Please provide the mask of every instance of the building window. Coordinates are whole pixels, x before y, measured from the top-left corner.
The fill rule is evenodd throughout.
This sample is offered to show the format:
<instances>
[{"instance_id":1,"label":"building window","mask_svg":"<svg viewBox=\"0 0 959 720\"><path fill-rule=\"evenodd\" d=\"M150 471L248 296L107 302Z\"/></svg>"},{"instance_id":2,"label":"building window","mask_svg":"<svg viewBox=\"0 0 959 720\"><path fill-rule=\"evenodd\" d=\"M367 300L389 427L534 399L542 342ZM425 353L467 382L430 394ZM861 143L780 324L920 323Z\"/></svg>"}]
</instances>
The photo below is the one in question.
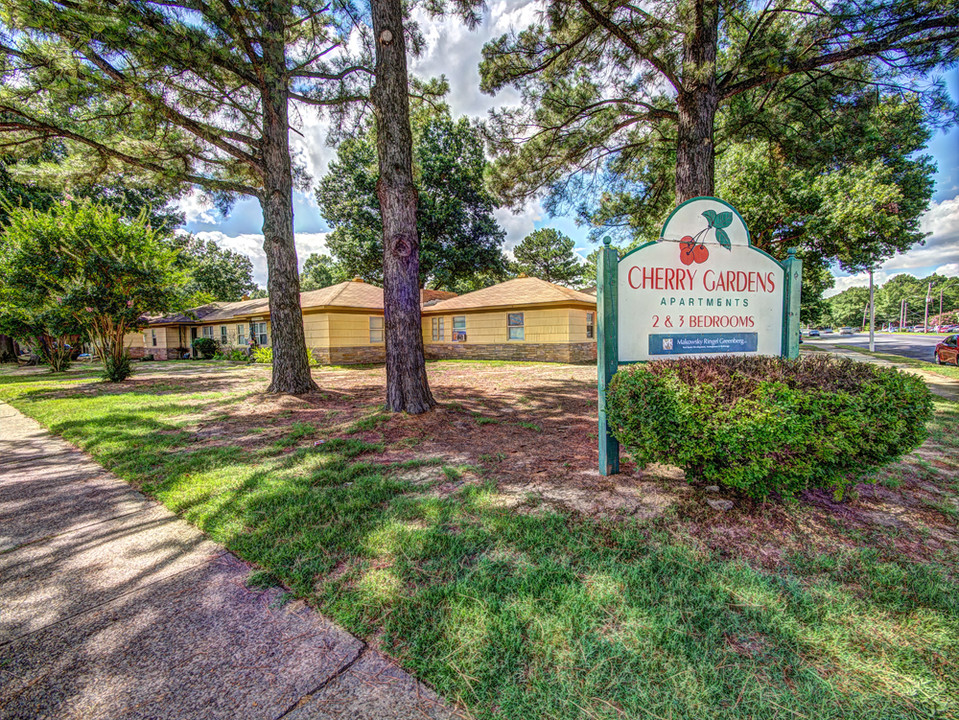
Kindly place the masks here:
<instances>
[{"instance_id":1,"label":"building window","mask_svg":"<svg viewBox=\"0 0 959 720\"><path fill-rule=\"evenodd\" d=\"M155 347L157 346L157 336L156 331L155 329L151 329L151 338L152 346Z\"/></svg>"},{"instance_id":2,"label":"building window","mask_svg":"<svg viewBox=\"0 0 959 720\"><path fill-rule=\"evenodd\" d=\"M257 344L262 347L269 346L269 338L267 330L267 322L259 322L257 323L252 323L251 326L253 330L253 336L256 340Z\"/></svg>"},{"instance_id":3,"label":"building window","mask_svg":"<svg viewBox=\"0 0 959 720\"><path fill-rule=\"evenodd\" d=\"M237 324L237 335L238 339L237 342L239 346L247 346L246 329L246 324Z\"/></svg>"},{"instance_id":4,"label":"building window","mask_svg":"<svg viewBox=\"0 0 959 720\"><path fill-rule=\"evenodd\" d=\"M466 342L466 316L454 316L452 322L452 332L451 339L455 342Z\"/></svg>"},{"instance_id":5,"label":"building window","mask_svg":"<svg viewBox=\"0 0 959 720\"><path fill-rule=\"evenodd\" d=\"M508 313L508 340L525 340L524 313Z\"/></svg>"},{"instance_id":6,"label":"building window","mask_svg":"<svg viewBox=\"0 0 959 720\"><path fill-rule=\"evenodd\" d=\"M228 335L227 326L220 326L221 336L221 341L220 339L221 344L226 345L228 344Z\"/></svg>"},{"instance_id":7,"label":"building window","mask_svg":"<svg viewBox=\"0 0 959 720\"><path fill-rule=\"evenodd\" d=\"M371 316L369 319L370 343L379 343L384 342L384 318L380 316Z\"/></svg>"},{"instance_id":8,"label":"building window","mask_svg":"<svg viewBox=\"0 0 959 720\"><path fill-rule=\"evenodd\" d=\"M595 313L587 312L586 315L586 337L589 339L594 338L594 325Z\"/></svg>"},{"instance_id":9,"label":"building window","mask_svg":"<svg viewBox=\"0 0 959 720\"><path fill-rule=\"evenodd\" d=\"M207 338L213 339L214 335L214 326L203 326L201 329L202 337Z\"/></svg>"},{"instance_id":10,"label":"building window","mask_svg":"<svg viewBox=\"0 0 959 720\"><path fill-rule=\"evenodd\" d=\"M432 341L441 341L445 340L444 318L440 317L434 317L432 320Z\"/></svg>"}]
</instances>

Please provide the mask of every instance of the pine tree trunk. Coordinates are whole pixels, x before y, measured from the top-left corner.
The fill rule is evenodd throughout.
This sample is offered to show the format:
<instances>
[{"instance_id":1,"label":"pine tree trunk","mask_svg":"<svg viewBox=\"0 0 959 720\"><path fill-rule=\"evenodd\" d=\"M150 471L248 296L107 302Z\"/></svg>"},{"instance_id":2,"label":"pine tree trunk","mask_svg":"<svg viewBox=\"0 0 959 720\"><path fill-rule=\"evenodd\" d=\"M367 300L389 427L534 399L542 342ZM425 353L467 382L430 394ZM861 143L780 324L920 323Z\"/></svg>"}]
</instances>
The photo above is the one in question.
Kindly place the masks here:
<instances>
[{"instance_id":1,"label":"pine tree trunk","mask_svg":"<svg viewBox=\"0 0 959 720\"><path fill-rule=\"evenodd\" d=\"M696 0L688 10L692 14L687 24L691 31L685 36L682 87L677 97L678 121L677 158L675 183L677 204L698 196L711 196L714 192L714 123L719 100L717 87L716 68L718 29L718 4L713 0Z\"/></svg>"},{"instance_id":2,"label":"pine tree trunk","mask_svg":"<svg viewBox=\"0 0 959 720\"><path fill-rule=\"evenodd\" d=\"M279 2L267 16L263 46L264 67L266 71L261 90L263 111L262 150L264 173L262 194L260 200L263 216L264 250L267 258L269 303L273 357L272 380L267 392L301 394L319 390L310 373L300 301L300 289L293 220L292 171L289 143L289 94L285 63L285 22L289 16L289 3Z\"/></svg>"},{"instance_id":3,"label":"pine tree trunk","mask_svg":"<svg viewBox=\"0 0 959 720\"><path fill-rule=\"evenodd\" d=\"M392 412L425 413L435 405L426 374L422 333L419 285L419 241L416 221L417 195L412 176L412 137L409 118L408 82L401 0L372 0L372 17L376 48L375 85L371 94L377 122L379 172L377 190L383 225L385 329L387 389L387 406Z\"/></svg>"}]
</instances>

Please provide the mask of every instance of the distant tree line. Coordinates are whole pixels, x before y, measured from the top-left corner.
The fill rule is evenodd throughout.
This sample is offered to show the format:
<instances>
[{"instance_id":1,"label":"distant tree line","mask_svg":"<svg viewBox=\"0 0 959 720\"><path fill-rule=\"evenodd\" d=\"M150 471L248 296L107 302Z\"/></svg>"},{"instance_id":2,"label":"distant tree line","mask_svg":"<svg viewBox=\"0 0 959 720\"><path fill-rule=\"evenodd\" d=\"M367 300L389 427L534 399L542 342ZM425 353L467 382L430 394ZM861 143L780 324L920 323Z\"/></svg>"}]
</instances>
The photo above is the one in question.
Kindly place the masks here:
<instances>
[{"instance_id":1,"label":"distant tree line","mask_svg":"<svg viewBox=\"0 0 959 720\"><path fill-rule=\"evenodd\" d=\"M934 274L921 278L906 274L899 274L874 289L876 323L880 325L899 324L902 301L906 303L907 315L906 324L910 326L921 325L926 315L926 298L929 297L928 317L933 319L932 325L939 322L940 294L942 299L942 325L959 321L959 278ZM821 320L821 324L859 327L868 321L867 309L869 297L868 287L853 287L825 300L826 309Z\"/></svg>"}]
</instances>

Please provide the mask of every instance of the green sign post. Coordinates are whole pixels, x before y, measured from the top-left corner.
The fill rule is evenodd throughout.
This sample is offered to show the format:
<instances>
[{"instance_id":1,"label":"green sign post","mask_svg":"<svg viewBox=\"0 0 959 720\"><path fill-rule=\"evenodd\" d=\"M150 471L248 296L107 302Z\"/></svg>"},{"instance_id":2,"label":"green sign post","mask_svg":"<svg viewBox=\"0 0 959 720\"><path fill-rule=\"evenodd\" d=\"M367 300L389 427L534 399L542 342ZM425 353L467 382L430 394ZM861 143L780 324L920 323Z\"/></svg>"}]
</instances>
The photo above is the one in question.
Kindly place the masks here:
<instances>
[{"instance_id":1,"label":"green sign post","mask_svg":"<svg viewBox=\"0 0 959 720\"><path fill-rule=\"evenodd\" d=\"M775 355L794 359L799 353L799 318L802 264L792 248L782 264L751 244L749 233L740 215L730 204L716 198L695 198L678 206L664 224L660 239L638 247L621 257L606 238L597 258L597 344L599 423L599 462L601 475L619 473L619 444L610 432L607 416L606 389L621 364L680 357L708 357L728 354Z\"/></svg>"}]
</instances>

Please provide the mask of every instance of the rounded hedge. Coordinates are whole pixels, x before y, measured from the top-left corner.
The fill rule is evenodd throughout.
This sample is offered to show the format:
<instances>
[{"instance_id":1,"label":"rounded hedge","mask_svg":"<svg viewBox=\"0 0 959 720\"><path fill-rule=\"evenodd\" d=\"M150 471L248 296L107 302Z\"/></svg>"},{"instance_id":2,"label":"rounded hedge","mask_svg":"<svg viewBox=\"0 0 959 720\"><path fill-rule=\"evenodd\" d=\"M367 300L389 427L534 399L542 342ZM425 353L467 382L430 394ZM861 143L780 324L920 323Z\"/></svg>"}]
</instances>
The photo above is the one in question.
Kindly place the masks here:
<instances>
[{"instance_id":1,"label":"rounded hedge","mask_svg":"<svg viewBox=\"0 0 959 720\"><path fill-rule=\"evenodd\" d=\"M725 485L757 498L775 492L788 496L807 488L829 488L838 497L873 468L890 462L921 445L927 437L926 424L932 416L932 397L921 378L891 368L823 355L790 360L773 357L721 357L659 361L624 369L614 376L607 393L609 425L613 434L641 467L654 461L684 468L689 479Z\"/></svg>"}]
</instances>

